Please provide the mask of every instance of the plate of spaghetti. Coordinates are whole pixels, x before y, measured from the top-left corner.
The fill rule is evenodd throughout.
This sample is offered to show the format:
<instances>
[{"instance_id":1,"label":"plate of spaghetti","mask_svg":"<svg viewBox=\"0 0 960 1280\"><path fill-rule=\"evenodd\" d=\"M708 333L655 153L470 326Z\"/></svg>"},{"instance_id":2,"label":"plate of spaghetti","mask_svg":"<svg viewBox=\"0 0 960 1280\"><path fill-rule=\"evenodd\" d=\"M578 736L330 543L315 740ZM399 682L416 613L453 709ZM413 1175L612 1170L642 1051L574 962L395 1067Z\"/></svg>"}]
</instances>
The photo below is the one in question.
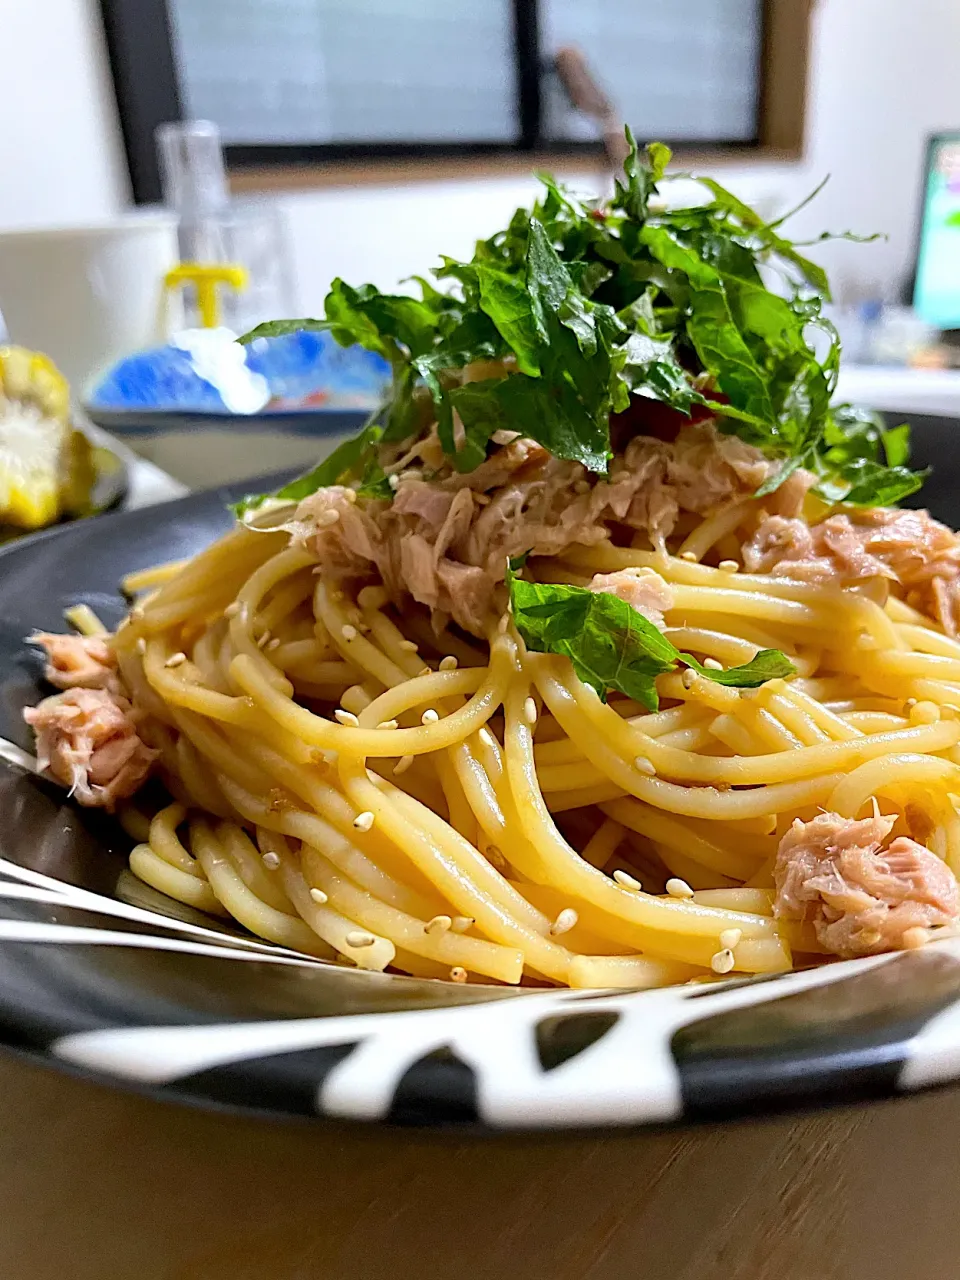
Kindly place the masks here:
<instances>
[{"instance_id":1,"label":"plate of spaghetti","mask_svg":"<svg viewBox=\"0 0 960 1280\"><path fill-rule=\"evenodd\" d=\"M409 295L333 281L322 320L277 321L248 337L318 328L387 359L391 392L362 430L303 476L265 483L256 495L220 491L32 540L2 555L5 827L0 842L0 1039L77 1069L220 1104L358 1118L544 1126L649 1122L891 1092L951 1080L960 1070L960 537L915 502L926 473L909 468L909 429L834 401L840 341L823 311L828 281L784 234L710 179L697 206L671 204L666 148L633 144L611 199L584 202L546 178L543 198L462 261L447 259Z\"/></svg>"}]
</instances>

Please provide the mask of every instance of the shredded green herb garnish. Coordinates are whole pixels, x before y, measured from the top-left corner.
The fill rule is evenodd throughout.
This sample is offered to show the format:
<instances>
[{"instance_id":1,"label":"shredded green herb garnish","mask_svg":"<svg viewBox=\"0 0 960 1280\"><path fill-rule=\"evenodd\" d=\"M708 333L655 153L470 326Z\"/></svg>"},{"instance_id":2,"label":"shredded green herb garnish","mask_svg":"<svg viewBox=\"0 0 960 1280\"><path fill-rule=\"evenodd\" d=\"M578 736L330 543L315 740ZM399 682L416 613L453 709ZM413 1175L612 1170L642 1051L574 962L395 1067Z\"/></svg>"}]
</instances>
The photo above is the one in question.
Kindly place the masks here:
<instances>
[{"instance_id":1,"label":"shredded green herb garnish","mask_svg":"<svg viewBox=\"0 0 960 1280\"><path fill-rule=\"evenodd\" d=\"M506 576L514 624L528 648L538 652L553 653L569 657L577 676L605 698L610 691L622 692L653 712L660 706L654 679L684 664L718 684L753 689L774 678L785 678L795 674L797 669L780 650L761 649L748 664L720 671L705 667L696 658L677 649L652 622L617 596L574 586L531 582L518 577L519 559L508 565Z\"/></svg>"},{"instance_id":2,"label":"shredded green herb garnish","mask_svg":"<svg viewBox=\"0 0 960 1280\"><path fill-rule=\"evenodd\" d=\"M435 419L443 449L456 470L470 471L484 461L491 436L501 427L519 431L555 454L604 475L611 455L610 417L643 396L688 415L695 404L714 412L719 428L755 446L780 463L764 491L771 492L800 466L818 476L817 492L827 501L866 506L894 504L919 489L924 476L907 469L907 428L886 431L879 419L833 405L841 349L837 332L821 310L830 292L825 273L782 234L782 219L770 224L712 179L700 179L709 198L694 207L674 208L660 196L670 151L659 143L639 150L628 130L629 154L609 204L580 200L544 176L545 194L532 210L519 209L506 229L479 243L468 263L446 258L433 273L436 284L417 277L420 298L334 280L321 320L276 321L259 327L242 340L310 328L327 328L340 345L359 344L386 357L394 370L389 398L361 436L277 496L294 499L336 480L350 479L371 496L390 496L377 462L379 446L412 437ZM461 385L460 373L469 363L500 360L503 375ZM247 498L241 511L257 506L258 498Z\"/></svg>"}]
</instances>

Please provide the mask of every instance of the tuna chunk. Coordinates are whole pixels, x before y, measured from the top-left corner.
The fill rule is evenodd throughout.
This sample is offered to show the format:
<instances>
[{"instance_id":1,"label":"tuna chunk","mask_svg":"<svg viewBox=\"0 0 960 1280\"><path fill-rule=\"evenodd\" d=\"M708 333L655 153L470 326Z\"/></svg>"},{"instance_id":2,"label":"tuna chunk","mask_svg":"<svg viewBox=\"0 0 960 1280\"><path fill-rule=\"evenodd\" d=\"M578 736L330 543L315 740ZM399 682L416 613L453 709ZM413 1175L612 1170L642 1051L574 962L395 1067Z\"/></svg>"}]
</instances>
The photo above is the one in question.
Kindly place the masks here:
<instances>
[{"instance_id":1,"label":"tuna chunk","mask_svg":"<svg viewBox=\"0 0 960 1280\"><path fill-rule=\"evenodd\" d=\"M960 885L946 864L927 848L906 837L898 837L884 849L895 819L879 816L862 820L847 819L827 812L806 823L797 819L780 842L775 869L775 915L781 919L812 922L820 944L829 952L847 958L886 952L904 946L904 935L910 929L955 923L960 915Z\"/></svg>"},{"instance_id":2,"label":"tuna chunk","mask_svg":"<svg viewBox=\"0 0 960 1280\"><path fill-rule=\"evenodd\" d=\"M135 793L146 779L157 753L146 746L138 736L135 715L129 702L120 694L104 689L74 688L45 699L35 707L24 709L24 718L36 733L38 765L66 787L82 805L113 810L118 801Z\"/></svg>"},{"instance_id":3,"label":"tuna chunk","mask_svg":"<svg viewBox=\"0 0 960 1280\"><path fill-rule=\"evenodd\" d=\"M402 461L393 502L363 499L338 486L318 491L300 503L292 531L334 575L362 577L376 571L396 601L407 595L478 635L483 633L495 608L495 589L503 581L506 558L529 551L535 556L559 556L575 546L589 546L607 540L616 524L645 534L651 546L663 547L682 512L706 516L752 494L770 473L771 465L759 451L705 423L684 424L672 442L636 435L612 461L606 480L592 475L579 464L555 458L534 440L499 432L491 455L473 472L459 474L444 460L439 466L434 434L419 442Z\"/></svg>"},{"instance_id":4,"label":"tuna chunk","mask_svg":"<svg viewBox=\"0 0 960 1280\"><path fill-rule=\"evenodd\" d=\"M654 570L647 568L632 568L608 574L595 574L588 588L593 592L612 594L624 601L656 626L662 629L664 622L664 613L673 606L674 596L671 586Z\"/></svg>"},{"instance_id":5,"label":"tuna chunk","mask_svg":"<svg viewBox=\"0 0 960 1280\"><path fill-rule=\"evenodd\" d=\"M116 658L107 635L88 636L37 632L28 637L29 642L43 648L46 655L44 674L46 680L58 688L104 689L113 692L120 692Z\"/></svg>"},{"instance_id":6,"label":"tuna chunk","mask_svg":"<svg viewBox=\"0 0 960 1280\"><path fill-rule=\"evenodd\" d=\"M952 530L931 518L928 512L879 508L832 516L811 528L799 520L773 514L762 521L751 541L744 548L744 562L747 570L818 583L849 585L871 578L885 578L902 589L900 593L908 603L941 625L948 634L956 636L960 631L960 539Z\"/></svg>"}]
</instances>

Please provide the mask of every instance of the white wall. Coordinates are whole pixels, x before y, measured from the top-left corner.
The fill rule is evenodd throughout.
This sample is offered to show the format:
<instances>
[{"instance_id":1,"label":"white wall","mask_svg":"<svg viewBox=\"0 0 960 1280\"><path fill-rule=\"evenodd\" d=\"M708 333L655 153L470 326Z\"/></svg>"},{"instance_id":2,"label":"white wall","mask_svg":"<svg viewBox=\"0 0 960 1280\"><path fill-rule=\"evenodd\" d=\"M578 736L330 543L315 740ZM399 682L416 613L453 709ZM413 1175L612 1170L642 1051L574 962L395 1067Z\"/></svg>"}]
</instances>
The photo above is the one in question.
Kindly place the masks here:
<instances>
[{"instance_id":1,"label":"white wall","mask_svg":"<svg viewBox=\"0 0 960 1280\"><path fill-rule=\"evenodd\" d=\"M888 232L887 242L864 246L841 243L817 248L816 253L831 268L844 295L861 295L881 289L889 294L910 266L925 134L960 124L960 3L948 0L819 0L812 60L807 158L800 164L725 167L720 176L747 198L781 209L802 197L826 172L833 175L826 192L790 226L795 235L814 235L824 228ZM112 215L126 196L113 100L105 70L95 0L0 0L3 100L15 104L15 126L0 130L0 227L93 220ZM292 309L305 315L320 310L327 284L335 274L392 287L402 275L427 268L441 252L466 253L474 239L504 224L515 206L528 200L536 188L528 178L499 179L323 191L286 196L282 201L298 282Z\"/></svg>"},{"instance_id":2,"label":"white wall","mask_svg":"<svg viewBox=\"0 0 960 1280\"><path fill-rule=\"evenodd\" d=\"M470 256L474 242L505 226L518 206L531 203L543 190L534 177L521 176L411 185L396 187L367 187L290 195L282 199L283 216L295 266L297 314L316 314L332 278L339 275L353 284L369 280L382 288L393 288L402 277L415 273L423 274L443 255ZM784 175L765 165L750 176L750 195L760 208L774 215ZM594 194L604 186L600 175L557 167L559 179L584 194Z\"/></svg>"},{"instance_id":3,"label":"white wall","mask_svg":"<svg viewBox=\"0 0 960 1280\"><path fill-rule=\"evenodd\" d=\"M96 0L0 0L0 95L5 119L0 131L0 229L95 222L111 218L128 200L128 187L113 98L106 65Z\"/></svg>"}]
</instances>

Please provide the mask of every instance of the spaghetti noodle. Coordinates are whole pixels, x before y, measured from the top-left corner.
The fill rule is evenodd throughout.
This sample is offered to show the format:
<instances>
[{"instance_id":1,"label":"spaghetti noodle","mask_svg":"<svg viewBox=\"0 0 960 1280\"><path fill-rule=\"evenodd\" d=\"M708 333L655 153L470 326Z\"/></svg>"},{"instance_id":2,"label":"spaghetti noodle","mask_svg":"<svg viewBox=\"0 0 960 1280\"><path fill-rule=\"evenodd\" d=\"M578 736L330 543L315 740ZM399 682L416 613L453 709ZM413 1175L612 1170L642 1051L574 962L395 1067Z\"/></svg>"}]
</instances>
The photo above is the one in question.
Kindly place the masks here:
<instances>
[{"instance_id":1,"label":"spaghetti noodle","mask_svg":"<svg viewBox=\"0 0 960 1280\"><path fill-rule=\"evenodd\" d=\"M226 915L276 945L367 968L456 980L640 987L783 970L841 955L923 944L960 914L960 650L945 603L957 578L957 540L925 516L827 497L807 465L778 489L763 449L715 430L723 405L702 410L700 425L654 417L652 398L635 400L606 475L517 431L491 430L474 469L452 462L442 438L445 409L427 413L420 395L418 424L283 494L191 561L132 575L126 587L143 594L108 645L86 617L83 661L61 658L47 636L53 676L66 692L28 713L53 772L90 803L120 801L154 770L172 797L151 815L129 809L133 872L157 890L203 911ZM552 608L590 611L588 593L627 608L629 642L647 644L630 678L595 676L576 635L534 643L534 621ZM515 349L486 366L462 359L445 387L488 389L524 377ZM126 724L78 747L78 736L104 708L79 696L113 700ZM524 623L516 583L542 592ZM771 652L785 674L749 676ZM455 423L471 436L470 400L461 398ZM532 549L524 566L507 558Z\"/></svg>"}]
</instances>

